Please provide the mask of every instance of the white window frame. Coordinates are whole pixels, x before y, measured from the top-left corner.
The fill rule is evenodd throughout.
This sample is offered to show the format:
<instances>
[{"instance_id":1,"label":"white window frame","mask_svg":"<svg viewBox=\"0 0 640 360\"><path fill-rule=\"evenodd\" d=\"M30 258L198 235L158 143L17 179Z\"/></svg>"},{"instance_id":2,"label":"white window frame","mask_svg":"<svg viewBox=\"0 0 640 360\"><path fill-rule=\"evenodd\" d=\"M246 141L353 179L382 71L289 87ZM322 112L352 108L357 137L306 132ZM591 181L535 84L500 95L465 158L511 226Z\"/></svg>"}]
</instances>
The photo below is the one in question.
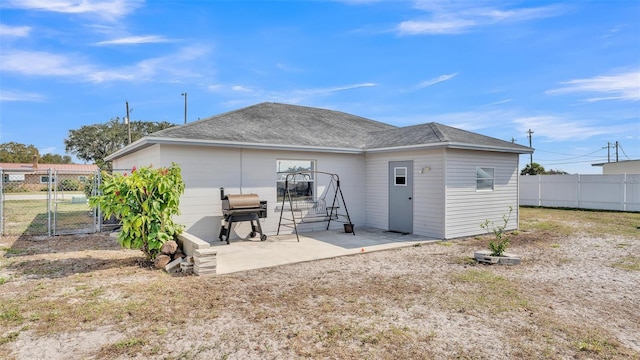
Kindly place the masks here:
<instances>
[{"instance_id":1,"label":"white window frame","mask_svg":"<svg viewBox=\"0 0 640 360\"><path fill-rule=\"evenodd\" d=\"M56 180L55 176L43 175L41 175L40 178L40 183L43 184L48 184L49 182L49 180L47 179L51 178L51 182L54 183L56 182ZM44 182L43 178L47 178L46 182L45 180Z\"/></svg>"},{"instance_id":2,"label":"white window frame","mask_svg":"<svg viewBox=\"0 0 640 360\"><path fill-rule=\"evenodd\" d=\"M25 175L23 174L17 174L6 173L2 174L4 175L3 181L6 183L17 183L24 182L25 180Z\"/></svg>"},{"instance_id":3,"label":"white window frame","mask_svg":"<svg viewBox=\"0 0 640 360\"><path fill-rule=\"evenodd\" d=\"M284 184L288 173L307 170L314 171L316 168L316 160L310 159L276 159L276 199L278 203L282 202L284 194L279 194L284 187ZM317 193L315 177L315 173L310 173L308 178L304 178L288 179L293 180L297 183L305 182L310 183L311 196L299 196L293 195L291 200L295 201L304 199L314 201ZM308 162L309 167L301 166L296 166L296 164L301 165L307 165Z\"/></svg>"},{"instance_id":4,"label":"white window frame","mask_svg":"<svg viewBox=\"0 0 640 360\"><path fill-rule=\"evenodd\" d=\"M408 168L406 167L394 167L394 186L408 186ZM398 183L398 178L404 178L404 183ZM404 175L400 175L398 174L398 170L404 170Z\"/></svg>"},{"instance_id":5,"label":"white window frame","mask_svg":"<svg viewBox=\"0 0 640 360\"><path fill-rule=\"evenodd\" d=\"M493 191L495 190L495 167L482 167L478 166L476 169L476 191L482 192ZM484 182L491 180L491 184L490 188L486 187L480 187L479 185ZM491 173L491 177L486 176L485 178L480 175L483 173L488 173L489 169Z\"/></svg>"}]
</instances>

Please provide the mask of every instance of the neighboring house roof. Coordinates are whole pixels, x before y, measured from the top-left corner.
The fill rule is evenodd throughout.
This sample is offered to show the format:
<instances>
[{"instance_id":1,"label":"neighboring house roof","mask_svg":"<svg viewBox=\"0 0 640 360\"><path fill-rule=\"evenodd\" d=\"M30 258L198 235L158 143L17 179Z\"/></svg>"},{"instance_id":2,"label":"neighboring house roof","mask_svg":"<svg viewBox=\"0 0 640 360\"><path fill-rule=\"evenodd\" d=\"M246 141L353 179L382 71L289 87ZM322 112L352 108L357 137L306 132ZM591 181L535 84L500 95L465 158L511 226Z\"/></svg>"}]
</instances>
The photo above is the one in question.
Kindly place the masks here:
<instances>
[{"instance_id":1,"label":"neighboring house roof","mask_svg":"<svg viewBox=\"0 0 640 360\"><path fill-rule=\"evenodd\" d=\"M369 151L386 151L408 147L430 147L439 146L480 149L521 153L532 153L533 149L520 145L435 123L424 124L400 128L395 126L338 111L294 105L265 102L190 123L162 130L149 135L108 156L105 160L113 160L142 148L160 143L186 145L247 147L358 153Z\"/></svg>"},{"instance_id":2,"label":"neighboring house roof","mask_svg":"<svg viewBox=\"0 0 640 360\"><path fill-rule=\"evenodd\" d=\"M95 172L99 169L97 165L81 164L38 164L34 169L34 164L30 163L0 163L0 169L4 170L17 171L28 172L43 171L48 170L76 172L87 173Z\"/></svg>"},{"instance_id":3,"label":"neighboring house roof","mask_svg":"<svg viewBox=\"0 0 640 360\"><path fill-rule=\"evenodd\" d=\"M611 162L595 163L591 165L594 166L604 166L614 164L626 165L627 164L633 164L640 163L640 159L635 159L633 160L624 160Z\"/></svg>"}]
</instances>

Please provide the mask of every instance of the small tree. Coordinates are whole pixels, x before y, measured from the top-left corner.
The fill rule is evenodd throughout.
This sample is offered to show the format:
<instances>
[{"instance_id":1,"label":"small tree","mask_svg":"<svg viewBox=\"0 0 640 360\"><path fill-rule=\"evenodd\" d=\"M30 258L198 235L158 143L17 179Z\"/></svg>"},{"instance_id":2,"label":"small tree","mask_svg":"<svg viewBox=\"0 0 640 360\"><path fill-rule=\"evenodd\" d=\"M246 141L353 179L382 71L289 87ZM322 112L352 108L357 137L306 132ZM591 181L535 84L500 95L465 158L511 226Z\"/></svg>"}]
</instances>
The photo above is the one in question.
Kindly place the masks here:
<instances>
[{"instance_id":1,"label":"small tree","mask_svg":"<svg viewBox=\"0 0 640 360\"><path fill-rule=\"evenodd\" d=\"M526 165L521 171L520 175L533 175L544 174L545 170L543 166L537 163L533 162Z\"/></svg>"},{"instance_id":2,"label":"small tree","mask_svg":"<svg viewBox=\"0 0 640 360\"><path fill-rule=\"evenodd\" d=\"M122 221L122 229L118 236L118 242L125 248L142 250L148 260L153 260L159 253L163 243L174 238L178 234L182 232L183 226L174 223L171 216L179 214L179 199L184 190L184 185L181 175L181 170L174 162L171 167L154 169L150 166L138 169L134 167L130 175L124 174L118 174L110 175L103 172L103 181L99 189L102 195L92 196L89 200L90 205L101 209L106 220L114 214Z\"/></svg>"},{"instance_id":3,"label":"small tree","mask_svg":"<svg viewBox=\"0 0 640 360\"><path fill-rule=\"evenodd\" d=\"M491 256L502 256L506 250L509 244L509 239L505 232L508 222L512 213L513 208L510 205L508 215L503 215L503 224L498 226L497 226L491 221L487 219L486 221L479 226L484 229L489 233L493 233L494 239L489 242L489 248L491 251Z\"/></svg>"}]
</instances>

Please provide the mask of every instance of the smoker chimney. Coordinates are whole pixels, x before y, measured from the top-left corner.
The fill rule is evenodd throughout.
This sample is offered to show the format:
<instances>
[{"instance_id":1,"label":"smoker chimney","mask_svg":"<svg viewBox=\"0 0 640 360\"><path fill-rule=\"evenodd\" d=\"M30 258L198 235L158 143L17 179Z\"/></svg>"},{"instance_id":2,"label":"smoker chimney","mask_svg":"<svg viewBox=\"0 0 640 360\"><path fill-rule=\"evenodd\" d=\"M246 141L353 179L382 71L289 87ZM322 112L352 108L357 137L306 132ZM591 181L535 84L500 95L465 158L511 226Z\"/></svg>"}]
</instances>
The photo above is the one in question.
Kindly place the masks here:
<instances>
[{"instance_id":1,"label":"smoker chimney","mask_svg":"<svg viewBox=\"0 0 640 360\"><path fill-rule=\"evenodd\" d=\"M37 169L38 167L38 157L37 155L33 155L33 169Z\"/></svg>"}]
</instances>

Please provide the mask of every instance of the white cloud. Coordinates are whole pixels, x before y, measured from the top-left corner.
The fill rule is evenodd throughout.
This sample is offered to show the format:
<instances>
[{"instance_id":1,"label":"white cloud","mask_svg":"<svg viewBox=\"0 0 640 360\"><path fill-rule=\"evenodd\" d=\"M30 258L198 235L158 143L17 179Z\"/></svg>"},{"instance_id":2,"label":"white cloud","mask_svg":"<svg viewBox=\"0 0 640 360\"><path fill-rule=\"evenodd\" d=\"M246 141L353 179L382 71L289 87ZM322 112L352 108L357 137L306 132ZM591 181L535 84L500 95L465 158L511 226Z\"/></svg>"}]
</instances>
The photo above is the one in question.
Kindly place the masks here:
<instances>
[{"instance_id":1,"label":"white cloud","mask_svg":"<svg viewBox=\"0 0 640 360\"><path fill-rule=\"evenodd\" d=\"M202 71L197 72L189 70L195 67L185 65L202 58L208 53L208 48L200 46L180 48L176 53L160 57L146 59L131 65L117 68L105 68L90 63L77 54L55 54L44 52L12 51L0 53L1 71L15 73L30 76L48 76L63 77L76 82L91 82L98 83L110 81L151 81L161 79L168 82L204 75Z\"/></svg>"},{"instance_id":2,"label":"white cloud","mask_svg":"<svg viewBox=\"0 0 640 360\"><path fill-rule=\"evenodd\" d=\"M295 91L299 93L312 94L316 94L329 93L354 89L368 87L375 87L377 84L368 82L367 83L363 83L347 85L328 88L318 88L306 89Z\"/></svg>"},{"instance_id":3,"label":"white cloud","mask_svg":"<svg viewBox=\"0 0 640 360\"><path fill-rule=\"evenodd\" d=\"M146 36L133 36L116 39L98 42L96 45L130 45L134 44L155 43L164 43L172 41L162 36L152 35L148 35Z\"/></svg>"},{"instance_id":4,"label":"white cloud","mask_svg":"<svg viewBox=\"0 0 640 360\"><path fill-rule=\"evenodd\" d=\"M548 116L537 116L516 118L513 122L519 125L524 129L532 129L537 137L542 137L552 141L572 141L585 140L595 136L614 133L620 130L612 126L597 126L587 125L591 122L587 120L579 120L579 121L567 119L560 116L546 115Z\"/></svg>"},{"instance_id":5,"label":"white cloud","mask_svg":"<svg viewBox=\"0 0 640 360\"><path fill-rule=\"evenodd\" d=\"M511 99L505 99L500 101L499 101L487 104L487 105L491 106L498 105L510 102L513 100Z\"/></svg>"},{"instance_id":6,"label":"white cloud","mask_svg":"<svg viewBox=\"0 0 640 360\"><path fill-rule=\"evenodd\" d=\"M232 86L220 84L208 85L209 91L225 96L235 97L241 94L246 95L246 98L230 100L226 104L249 104L258 101L274 101L294 104L304 102L308 102L315 97L329 95L336 92L346 91L360 88L364 88L377 86L376 83L362 83L339 86L322 88L315 88L269 91L261 89L253 88L242 85L234 85Z\"/></svg>"},{"instance_id":7,"label":"white cloud","mask_svg":"<svg viewBox=\"0 0 640 360\"><path fill-rule=\"evenodd\" d=\"M424 81L419 84L418 84L417 88L420 89L428 87L436 84L442 82L449 80L457 75L458 74L457 72L452 74L447 74L441 75L435 78Z\"/></svg>"},{"instance_id":8,"label":"white cloud","mask_svg":"<svg viewBox=\"0 0 640 360\"><path fill-rule=\"evenodd\" d=\"M633 71L614 75L600 76L584 79L575 79L561 83L565 86L555 89L546 91L546 93L551 95L572 93L581 93L602 94L606 96L589 97L584 100L588 102L594 102L608 100L617 100L640 101L640 71Z\"/></svg>"},{"instance_id":9,"label":"white cloud","mask_svg":"<svg viewBox=\"0 0 640 360\"><path fill-rule=\"evenodd\" d=\"M60 55L43 52L14 51L10 52L4 52L0 53L0 63L2 63L1 71L6 72L12 72L26 75L37 76L69 76L85 74L91 71L89 66L81 63L77 60L72 60L77 57Z\"/></svg>"},{"instance_id":10,"label":"white cloud","mask_svg":"<svg viewBox=\"0 0 640 360\"><path fill-rule=\"evenodd\" d=\"M0 36L13 37L24 37L28 36L31 30L31 27L27 26L11 26L0 24Z\"/></svg>"},{"instance_id":11,"label":"white cloud","mask_svg":"<svg viewBox=\"0 0 640 360\"><path fill-rule=\"evenodd\" d=\"M245 92L252 92L254 91L249 88L244 86L238 85L234 85L236 86L232 86L231 89L232 91Z\"/></svg>"},{"instance_id":12,"label":"white cloud","mask_svg":"<svg viewBox=\"0 0 640 360\"><path fill-rule=\"evenodd\" d=\"M2 6L6 8L14 8L38 11L43 11L74 14L93 14L109 20L115 20L128 14L143 4L143 0L105 0L101 1L97 0L4 0Z\"/></svg>"},{"instance_id":13,"label":"white cloud","mask_svg":"<svg viewBox=\"0 0 640 360\"><path fill-rule=\"evenodd\" d=\"M455 34L464 32L475 24L473 21L457 19L445 21L425 21L411 20L400 23L397 30L400 35L410 35L433 34Z\"/></svg>"},{"instance_id":14,"label":"white cloud","mask_svg":"<svg viewBox=\"0 0 640 360\"><path fill-rule=\"evenodd\" d=\"M0 101L5 101L9 102L10 101L35 102L39 102L44 101L44 97L40 94L20 91L15 91L0 89Z\"/></svg>"},{"instance_id":15,"label":"white cloud","mask_svg":"<svg viewBox=\"0 0 640 360\"><path fill-rule=\"evenodd\" d=\"M396 31L399 35L422 35L455 34L466 32L477 27L487 26L499 23L518 22L557 16L565 11L563 6L554 5L531 8L503 9L495 7L493 2L487 2L488 6L482 6L484 2L436 1L417 1L415 7L428 13L429 19L413 19L402 22L397 26Z\"/></svg>"}]
</instances>

